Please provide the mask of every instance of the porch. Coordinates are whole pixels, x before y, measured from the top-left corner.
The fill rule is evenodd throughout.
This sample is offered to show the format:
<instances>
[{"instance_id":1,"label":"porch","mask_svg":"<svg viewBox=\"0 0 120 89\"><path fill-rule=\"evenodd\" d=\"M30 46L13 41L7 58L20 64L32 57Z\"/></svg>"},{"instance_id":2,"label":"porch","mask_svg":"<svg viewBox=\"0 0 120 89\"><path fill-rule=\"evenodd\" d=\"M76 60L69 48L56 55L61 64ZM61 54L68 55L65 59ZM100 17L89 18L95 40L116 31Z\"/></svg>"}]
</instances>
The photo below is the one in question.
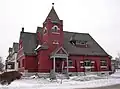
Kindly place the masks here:
<instances>
[{"instance_id":1,"label":"porch","mask_svg":"<svg viewBox=\"0 0 120 89\"><path fill-rule=\"evenodd\" d=\"M62 47L59 48L52 52L52 55L51 53L50 59L52 60L52 64L53 66L52 67L54 72L62 73L63 72L66 70L67 74L69 72L68 65L68 54L64 48ZM66 68L63 67L66 66ZM65 63L66 63L66 64L65 65Z\"/></svg>"}]
</instances>

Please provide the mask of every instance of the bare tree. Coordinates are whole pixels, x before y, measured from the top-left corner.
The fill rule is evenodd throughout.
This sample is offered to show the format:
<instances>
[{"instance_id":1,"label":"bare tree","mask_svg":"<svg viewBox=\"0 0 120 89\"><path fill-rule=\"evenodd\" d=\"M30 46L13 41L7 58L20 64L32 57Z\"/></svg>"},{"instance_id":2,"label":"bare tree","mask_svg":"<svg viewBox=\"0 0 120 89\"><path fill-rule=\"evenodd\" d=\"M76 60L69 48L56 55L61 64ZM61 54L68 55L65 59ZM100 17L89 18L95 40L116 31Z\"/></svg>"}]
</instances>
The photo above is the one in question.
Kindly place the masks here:
<instances>
[{"instance_id":1,"label":"bare tree","mask_svg":"<svg viewBox=\"0 0 120 89\"><path fill-rule=\"evenodd\" d=\"M120 53L118 53L118 57L114 58L116 59L116 62L117 68L120 68Z\"/></svg>"},{"instance_id":2,"label":"bare tree","mask_svg":"<svg viewBox=\"0 0 120 89\"><path fill-rule=\"evenodd\" d=\"M0 72L3 71L4 66L2 57L0 57Z\"/></svg>"}]
</instances>

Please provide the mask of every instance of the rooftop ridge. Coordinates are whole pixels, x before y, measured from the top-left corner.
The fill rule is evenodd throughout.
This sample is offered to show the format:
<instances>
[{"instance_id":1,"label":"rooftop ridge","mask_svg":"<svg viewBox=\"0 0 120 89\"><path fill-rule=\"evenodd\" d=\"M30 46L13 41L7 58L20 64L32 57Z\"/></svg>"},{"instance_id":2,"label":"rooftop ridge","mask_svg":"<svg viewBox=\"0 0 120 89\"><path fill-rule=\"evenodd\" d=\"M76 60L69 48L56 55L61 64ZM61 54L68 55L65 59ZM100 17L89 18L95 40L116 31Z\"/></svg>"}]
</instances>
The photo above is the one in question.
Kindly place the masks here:
<instances>
[{"instance_id":1,"label":"rooftop ridge","mask_svg":"<svg viewBox=\"0 0 120 89\"><path fill-rule=\"evenodd\" d=\"M89 36L89 33L84 33L76 32L66 31L62 31L64 32L77 34L88 34Z\"/></svg>"}]
</instances>

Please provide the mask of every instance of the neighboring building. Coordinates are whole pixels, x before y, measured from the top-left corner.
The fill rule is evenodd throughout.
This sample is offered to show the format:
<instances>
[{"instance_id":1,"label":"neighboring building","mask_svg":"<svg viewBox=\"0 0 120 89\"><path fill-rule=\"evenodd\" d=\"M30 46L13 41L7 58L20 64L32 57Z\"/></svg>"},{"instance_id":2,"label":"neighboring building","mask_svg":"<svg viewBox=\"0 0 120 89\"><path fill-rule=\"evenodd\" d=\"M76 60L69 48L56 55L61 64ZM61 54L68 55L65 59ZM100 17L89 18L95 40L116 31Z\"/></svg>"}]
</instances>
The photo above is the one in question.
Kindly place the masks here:
<instances>
[{"instance_id":1,"label":"neighboring building","mask_svg":"<svg viewBox=\"0 0 120 89\"><path fill-rule=\"evenodd\" d=\"M17 72L18 68L17 57L18 47L18 43L13 43L13 47L11 48L9 48L9 52L8 50L9 54L6 61L6 71L11 71L16 70Z\"/></svg>"},{"instance_id":2,"label":"neighboring building","mask_svg":"<svg viewBox=\"0 0 120 89\"><path fill-rule=\"evenodd\" d=\"M116 63L116 68L119 69L120 69L120 57L116 58L115 57Z\"/></svg>"},{"instance_id":3,"label":"neighboring building","mask_svg":"<svg viewBox=\"0 0 120 89\"><path fill-rule=\"evenodd\" d=\"M22 28L22 30L20 34L19 43L19 47L17 59L19 64L19 71L24 72L31 72L48 73L52 70L54 70L56 72L63 72L65 69L68 73L77 74L92 73L96 73L100 72L100 73L104 72L108 72L107 73L111 71L111 56L109 56L99 44L87 33L83 33L71 32L63 31L63 25L64 27L63 20L60 20L53 6L50 12L47 17L43 23L43 27L38 27L36 33L24 32L24 28Z\"/></svg>"},{"instance_id":4,"label":"neighboring building","mask_svg":"<svg viewBox=\"0 0 120 89\"><path fill-rule=\"evenodd\" d=\"M112 69L111 73L114 73L118 67L117 62L116 60L112 59L111 60L111 71Z\"/></svg>"}]
</instances>

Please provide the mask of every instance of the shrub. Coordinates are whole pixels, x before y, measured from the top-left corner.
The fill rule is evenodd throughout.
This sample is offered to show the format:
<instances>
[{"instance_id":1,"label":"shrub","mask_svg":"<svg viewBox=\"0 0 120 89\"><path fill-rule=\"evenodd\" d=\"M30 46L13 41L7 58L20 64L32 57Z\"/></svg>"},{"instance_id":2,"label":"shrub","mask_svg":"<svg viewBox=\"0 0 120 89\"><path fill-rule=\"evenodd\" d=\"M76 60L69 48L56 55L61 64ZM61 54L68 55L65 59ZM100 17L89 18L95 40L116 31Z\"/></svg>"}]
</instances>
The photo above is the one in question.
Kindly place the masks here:
<instances>
[{"instance_id":1,"label":"shrub","mask_svg":"<svg viewBox=\"0 0 120 89\"><path fill-rule=\"evenodd\" d=\"M22 74L17 71L12 71L8 72L5 72L1 74L0 75L0 82L2 85L7 84L9 85L11 82L17 79L20 79L22 75Z\"/></svg>"}]
</instances>

